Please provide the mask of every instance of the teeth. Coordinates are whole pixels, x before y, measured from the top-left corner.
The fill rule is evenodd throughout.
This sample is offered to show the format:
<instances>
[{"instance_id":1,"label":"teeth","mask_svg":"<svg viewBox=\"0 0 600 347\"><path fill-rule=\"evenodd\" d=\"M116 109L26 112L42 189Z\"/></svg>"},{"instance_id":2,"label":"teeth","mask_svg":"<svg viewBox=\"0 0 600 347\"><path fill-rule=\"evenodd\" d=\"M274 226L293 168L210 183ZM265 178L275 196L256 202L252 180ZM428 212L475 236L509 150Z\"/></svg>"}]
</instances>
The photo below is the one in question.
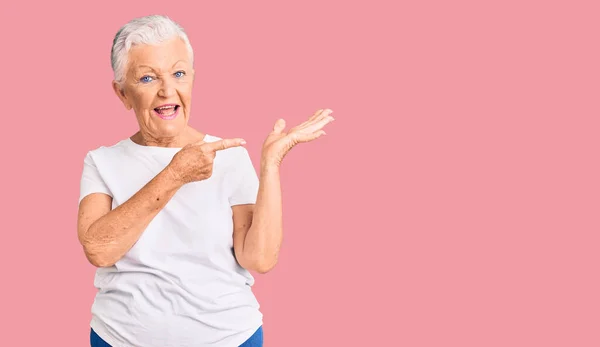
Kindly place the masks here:
<instances>
[{"instance_id":1,"label":"teeth","mask_svg":"<svg viewBox=\"0 0 600 347\"><path fill-rule=\"evenodd\" d=\"M165 106L161 107L156 108L158 109L168 109L175 108L175 106Z\"/></svg>"}]
</instances>

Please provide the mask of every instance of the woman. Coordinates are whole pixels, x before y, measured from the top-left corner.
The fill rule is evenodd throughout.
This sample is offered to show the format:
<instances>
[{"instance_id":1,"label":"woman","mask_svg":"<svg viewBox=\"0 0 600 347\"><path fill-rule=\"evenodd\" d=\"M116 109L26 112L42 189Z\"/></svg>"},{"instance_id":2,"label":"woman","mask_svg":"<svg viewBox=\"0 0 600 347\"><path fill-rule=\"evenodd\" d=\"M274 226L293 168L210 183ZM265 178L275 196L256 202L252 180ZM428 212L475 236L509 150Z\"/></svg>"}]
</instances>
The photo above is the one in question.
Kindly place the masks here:
<instances>
[{"instance_id":1,"label":"woman","mask_svg":"<svg viewBox=\"0 0 600 347\"><path fill-rule=\"evenodd\" d=\"M192 85L194 80L193 50L185 33L180 26L164 16L150 16L132 20L117 33L112 47L113 89L128 111L133 110L140 126L137 133L111 146L102 146L86 154L82 176L78 221L78 236L88 261L97 267L95 282L98 291L92 307L91 346L215 346L262 346L262 314L251 290L254 280L248 270L265 273L275 267L282 238L282 209L279 168L286 153L297 144L314 140L326 133L321 129L332 120L331 110L319 110L307 121L285 132L285 122L280 118L266 138L262 147L259 178L255 171L242 139L222 139L190 127Z\"/></svg>"}]
</instances>

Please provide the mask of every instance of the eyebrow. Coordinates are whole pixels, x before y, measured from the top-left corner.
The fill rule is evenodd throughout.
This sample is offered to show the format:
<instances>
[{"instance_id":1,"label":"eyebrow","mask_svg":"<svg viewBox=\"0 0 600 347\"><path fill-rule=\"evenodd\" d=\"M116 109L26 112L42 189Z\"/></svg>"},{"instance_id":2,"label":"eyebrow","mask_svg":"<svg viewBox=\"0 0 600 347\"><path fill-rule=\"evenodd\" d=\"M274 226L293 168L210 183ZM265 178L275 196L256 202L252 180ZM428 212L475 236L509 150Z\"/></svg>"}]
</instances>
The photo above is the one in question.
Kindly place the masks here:
<instances>
[{"instance_id":1,"label":"eyebrow","mask_svg":"<svg viewBox=\"0 0 600 347\"><path fill-rule=\"evenodd\" d=\"M154 71L155 70L152 66L146 65L139 65L138 67L137 65L137 70L138 70L142 68L148 68ZM182 62L186 62L184 60L180 60L174 63L172 67L174 67L178 64Z\"/></svg>"}]
</instances>

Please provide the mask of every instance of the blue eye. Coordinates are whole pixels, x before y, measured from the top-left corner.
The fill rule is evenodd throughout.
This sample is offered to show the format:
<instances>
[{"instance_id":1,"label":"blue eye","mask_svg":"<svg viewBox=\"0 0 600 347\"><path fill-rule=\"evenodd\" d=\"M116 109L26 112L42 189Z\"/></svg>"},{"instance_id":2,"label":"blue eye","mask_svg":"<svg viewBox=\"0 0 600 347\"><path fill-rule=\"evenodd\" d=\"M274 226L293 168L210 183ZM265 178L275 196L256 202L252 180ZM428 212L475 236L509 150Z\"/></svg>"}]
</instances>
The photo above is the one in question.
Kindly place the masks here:
<instances>
[{"instance_id":1,"label":"blue eye","mask_svg":"<svg viewBox=\"0 0 600 347\"><path fill-rule=\"evenodd\" d=\"M183 77L185 74L185 72L183 71L179 71L175 73L175 76L179 78L179 77Z\"/></svg>"},{"instance_id":2,"label":"blue eye","mask_svg":"<svg viewBox=\"0 0 600 347\"><path fill-rule=\"evenodd\" d=\"M152 81L152 77L148 76L144 76L139 80L144 83L148 83Z\"/></svg>"}]
</instances>

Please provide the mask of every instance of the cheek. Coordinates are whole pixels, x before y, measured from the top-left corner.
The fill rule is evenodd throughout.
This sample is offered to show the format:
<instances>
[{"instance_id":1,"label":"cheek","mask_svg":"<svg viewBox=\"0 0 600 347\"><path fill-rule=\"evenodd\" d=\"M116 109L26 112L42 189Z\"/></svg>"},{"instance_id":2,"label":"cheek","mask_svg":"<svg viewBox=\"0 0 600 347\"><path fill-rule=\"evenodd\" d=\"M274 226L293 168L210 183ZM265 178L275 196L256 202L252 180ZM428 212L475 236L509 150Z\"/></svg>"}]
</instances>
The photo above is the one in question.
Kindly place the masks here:
<instances>
[{"instance_id":1,"label":"cheek","mask_svg":"<svg viewBox=\"0 0 600 347\"><path fill-rule=\"evenodd\" d=\"M139 110L150 110L154 99L153 95L155 94L150 90L149 89L147 90L139 91L135 94L134 99L136 104L136 108Z\"/></svg>"},{"instance_id":2,"label":"cheek","mask_svg":"<svg viewBox=\"0 0 600 347\"><path fill-rule=\"evenodd\" d=\"M181 99L184 104L184 105L188 105L191 103L192 95L192 89L190 84L189 86L185 85L187 86L182 86L179 90L179 94Z\"/></svg>"}]
</instances>

